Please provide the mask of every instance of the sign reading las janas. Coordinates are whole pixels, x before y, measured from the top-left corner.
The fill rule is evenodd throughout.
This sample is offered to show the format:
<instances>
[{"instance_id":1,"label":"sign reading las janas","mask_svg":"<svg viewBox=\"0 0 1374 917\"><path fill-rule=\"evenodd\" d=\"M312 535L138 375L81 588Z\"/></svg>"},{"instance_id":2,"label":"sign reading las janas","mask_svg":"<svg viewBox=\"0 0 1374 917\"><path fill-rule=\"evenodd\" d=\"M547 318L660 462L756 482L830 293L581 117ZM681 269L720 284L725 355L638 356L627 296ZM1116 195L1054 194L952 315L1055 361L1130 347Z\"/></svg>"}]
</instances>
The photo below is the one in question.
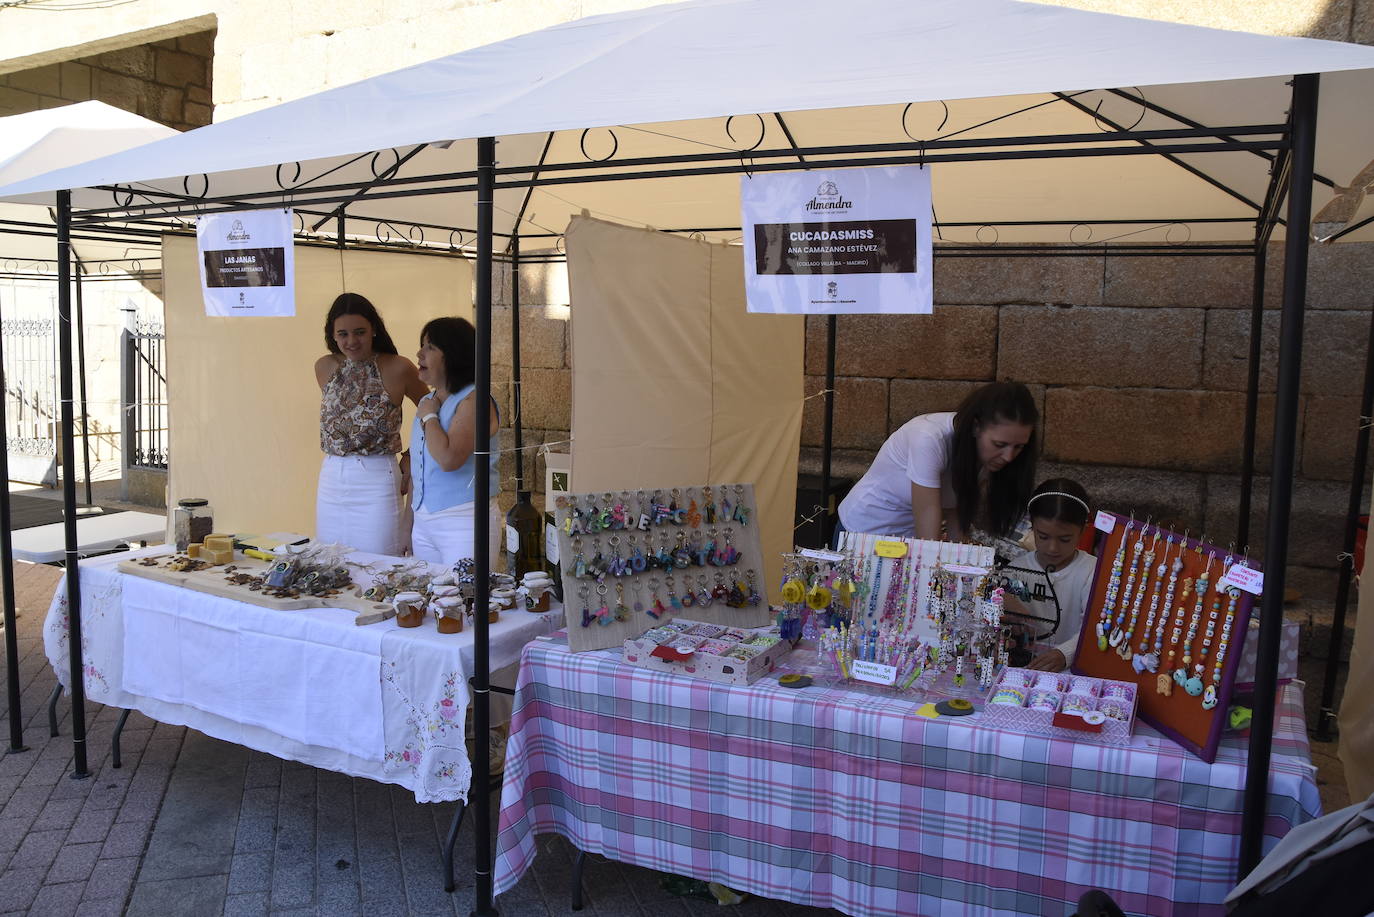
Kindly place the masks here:
<instances>
[{"instance_id":1,"label":"sign reading las janas","mask_svg":"<svg viewBox=\"0 0 1374 917\"><path fill-rule=\"evenodd\" d=\"M879 167L875 168L761 174L741 179L747 303L749 312L832 314L931 312L930 170L919 167Z\"/></svg>"},{"instance_id":2,"label":"sign reading las janas","mask_svg":"<svg viewBox=\"0 0 1374 917\"><path fill-rule=\"evenodd\" d=\"M203 293L207 315L218 316L294 316L293 216L289 209L239 212L201 216L197 222L197 237Z\"/></svg>"}]
</instances>

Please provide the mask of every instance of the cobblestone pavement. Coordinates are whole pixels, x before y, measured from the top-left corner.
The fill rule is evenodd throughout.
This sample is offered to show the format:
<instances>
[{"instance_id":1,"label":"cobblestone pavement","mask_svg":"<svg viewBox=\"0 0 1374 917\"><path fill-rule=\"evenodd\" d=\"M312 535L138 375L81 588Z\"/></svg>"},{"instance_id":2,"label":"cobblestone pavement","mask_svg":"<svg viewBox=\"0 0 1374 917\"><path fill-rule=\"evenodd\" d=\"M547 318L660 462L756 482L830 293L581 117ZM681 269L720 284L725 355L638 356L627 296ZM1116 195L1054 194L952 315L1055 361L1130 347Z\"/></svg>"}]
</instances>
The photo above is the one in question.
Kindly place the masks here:
<instances>
[{"instance_id":1,"label":"cobblestone pavement","mask_svg":"<svg viewBox=\"0 0 1374 917\"><path fill-rule=\"evenodd\" d=\"M441 845L456 806L416 804L410 792L278 759L133 713L122 734L122 769L110 762L110 739L119 711L90 703L87 710L89 779L71 779L70 707L66 697L59 702L61 736L49 739L45 701L56 682L41 645L40 626L60 570L17 564L21 681L27 752L0 757L0 912L46 917L129 914L138 917L226 915L469 915L473 905L473 819L469 812L455 850L456 892L443 892ZM593 857L584 872L585 914L591 917L684 917L701 914L771 917L836 914L757 898L724 912L715 903L675 898L658 888L658 873ZM506 917L569 914L573 847L558 836L545 836L535 866L496 905ZM8 745L8 720L0 717L0 735Z\"/></svg>"}]
</instances>

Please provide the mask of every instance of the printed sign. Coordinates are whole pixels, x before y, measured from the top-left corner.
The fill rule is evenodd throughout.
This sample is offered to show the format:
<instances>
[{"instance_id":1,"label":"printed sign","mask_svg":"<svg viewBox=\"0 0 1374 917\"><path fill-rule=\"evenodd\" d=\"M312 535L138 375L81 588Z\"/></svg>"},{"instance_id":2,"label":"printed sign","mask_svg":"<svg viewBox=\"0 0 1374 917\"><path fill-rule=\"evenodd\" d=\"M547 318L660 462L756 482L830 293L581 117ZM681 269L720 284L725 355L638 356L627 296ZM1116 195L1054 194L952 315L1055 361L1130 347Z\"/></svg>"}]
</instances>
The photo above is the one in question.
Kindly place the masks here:
<instances>
[{"instance_id":1,"label":"printed sign","mask_svg":"<svg viewBox=\"0 0 1374 917\"><path fill-rule=\"evenodd\" d=\"M1109 534L1114 530L1115 524L1115 517L1109 513L1104 511L1100 511L1096 514L1095 523L1095 528L1105 533Z\"/></svg>"},{"instance_id":2,"label":"printed sign","mask_svg":"<svg viewBox=\"0 0 1374 917\"><path fill-rule=\"evenodd\" d=\"M895 683L898 671L896 667L863 660L853 660L849 662L850 674L854 679L876 684L890 686Z\"/></svg>"},{"instance_id":3,"label":"printed sign","mask_svg":"<svg viewBox=\"0 0 1374 917\"><path fill-rule=\"evenodd\" d=\"M293 213L287 209L203 215L197 219L197 242L206 315L213 316L295 316L294 281Z\"/></svg>"},{"instance_id":4,"label":"printed sign","mask_svg":"<svg viewBox=\"0 0 1374 917\"><path fill-rule=\"evenodd\" d=\"M1232 585L1242 590L1255 595L1262 595L1264 576L1262 572L1241 564L1236 564L1231 567L1224 580L1222 585Z\"/></svg>"},{"instance_id":5,"label":"printed sign","mask_svg":"<svg viewBox=\"0 0 1374 917\"><path fill-rule=\"evenodd\" d=\"M932 312L931 253L931 170L923 167L874 167L866 168L759 174L741 179L747 306L749 312L799 314L921 313Z\"/></svg>"}]
</instances>

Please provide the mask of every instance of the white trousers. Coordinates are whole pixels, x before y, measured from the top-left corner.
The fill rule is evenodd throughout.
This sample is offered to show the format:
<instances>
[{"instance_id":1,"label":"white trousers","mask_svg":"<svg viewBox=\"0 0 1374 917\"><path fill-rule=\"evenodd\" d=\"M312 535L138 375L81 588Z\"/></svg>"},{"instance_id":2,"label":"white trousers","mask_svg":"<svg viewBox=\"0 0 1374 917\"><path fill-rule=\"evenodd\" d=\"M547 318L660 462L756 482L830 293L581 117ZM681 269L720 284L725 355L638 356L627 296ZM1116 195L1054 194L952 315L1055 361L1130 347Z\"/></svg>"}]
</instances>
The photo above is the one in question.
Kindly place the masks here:
<instances>
[{"instance_id":1,"label":"white trousers","mask_svg":"<svg viewBox=\"0 0 1374 917\"><path fill-rule=\"evenodd\" d=\"M401 477L396 457L387 455L367 456L342 456L326 455L321 466L317 494L316 540L321 543L339 543L369 553L397 556L406 553L409 530L407 498L400 494Z\"/></svg>"},{"instance_id":2,"label":"white trousers","mask_svg":"<svg viewBox=\"0 0 1374 917\"><path fill-rule=\"evenodd\" d=\"M411 541L413 556L432 563L451 565L460 559L473 557L473 526L476 504L468 501L438 512L414 511ZM489 501L488 510L490 530L490 570L498 571L500 548L504 531L504 519L500 511L497 498L493 496Z\"/></svg>"}]
</instances>

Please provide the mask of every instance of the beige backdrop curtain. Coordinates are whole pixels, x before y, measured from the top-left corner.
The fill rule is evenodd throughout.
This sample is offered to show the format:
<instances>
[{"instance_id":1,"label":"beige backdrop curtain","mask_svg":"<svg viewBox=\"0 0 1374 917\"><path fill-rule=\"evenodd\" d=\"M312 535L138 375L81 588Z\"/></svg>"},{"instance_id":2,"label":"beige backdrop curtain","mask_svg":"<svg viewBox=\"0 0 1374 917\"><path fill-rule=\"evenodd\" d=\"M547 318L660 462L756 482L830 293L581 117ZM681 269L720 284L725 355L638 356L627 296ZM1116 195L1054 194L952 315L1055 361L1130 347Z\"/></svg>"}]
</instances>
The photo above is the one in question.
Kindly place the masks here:
<instances>
[{"instance_id":1,"label":"beige backdrop curtain","mask_svg":"<svg viewBox=\"0 0 1374 917\"><path fill-rule=\"evenodd\" d=\"M217 530L242 533L286 531L314 534L315 497L321 457L318 427L320 392L312 370L315 360L325 353L324 318L333 299L343 290L365 294L377 308L400 353L413 361L421 328L428 319L446 314L472 318L472 267L461 259L388 252L344 251L319 247L296 246L296 317L209 317L204 314L194 237L164 236L163 241L170 444L169 505L186 496L206 497L213 504ZM414 405L404 407L403 438L408 439Z\"/></svg>"},{"instance_id":2,"label":"beige backdrop curtain","mask_svg":"<svg viewBox=\"0 0 1374 917\"><path fill-rule=\"evenodd\" d=\"M1374 590L1360 589L1353 647L1350 656L1348 674L1338 716L1339 740L1338 753L1343 763L1351 801L1358 802L1374 794ZM1366 547L1364 569L1359 581L1363 584L1374 582L1369 578L1371 549Z\"/></svg>"},{"instance_id":3,"label":"beige backdrop curtain","mask_svg":"<svg viewBox=\"0 0 1374 917\"><path fill-rule=\"evenodd\" d=\"M796 480L803 397L804 318L796 316L750 315L744 305L742 249L579 217L570 223L565 236L571 296L572 393L572 487L579 492L738 481L755 483L766 567L759 585L775 592L781 573L780 554L793 546Z\"/></svg>"}]
</instances>

